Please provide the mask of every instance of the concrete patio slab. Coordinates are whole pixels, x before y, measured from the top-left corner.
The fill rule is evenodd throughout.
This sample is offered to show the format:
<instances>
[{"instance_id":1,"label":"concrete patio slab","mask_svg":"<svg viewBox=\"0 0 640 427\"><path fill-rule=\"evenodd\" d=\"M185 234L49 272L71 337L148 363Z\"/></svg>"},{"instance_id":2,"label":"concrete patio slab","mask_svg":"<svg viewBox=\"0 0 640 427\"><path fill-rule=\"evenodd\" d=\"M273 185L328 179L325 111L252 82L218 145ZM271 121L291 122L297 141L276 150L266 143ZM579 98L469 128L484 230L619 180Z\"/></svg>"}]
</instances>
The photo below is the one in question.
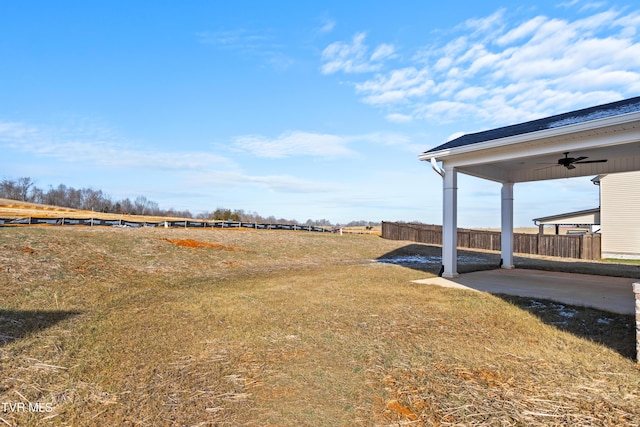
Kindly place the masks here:
<instances>
[{"instance_id":1,"label":"concrete patio slab","mask_svg":"<svg viewBox=\"0 0 640 427\"><path fill-rule=\"evenodd\" d=\"M635 314L635 297L631 286L637 279L606 276L522 269L497 269L463 274L456 278L446 279L440 277L417 280L413 283L433 285L486 292L494 294L503 294L551 300L571 305L591 307L611 312L623 314Z\"/></svg>"}]
</instances>

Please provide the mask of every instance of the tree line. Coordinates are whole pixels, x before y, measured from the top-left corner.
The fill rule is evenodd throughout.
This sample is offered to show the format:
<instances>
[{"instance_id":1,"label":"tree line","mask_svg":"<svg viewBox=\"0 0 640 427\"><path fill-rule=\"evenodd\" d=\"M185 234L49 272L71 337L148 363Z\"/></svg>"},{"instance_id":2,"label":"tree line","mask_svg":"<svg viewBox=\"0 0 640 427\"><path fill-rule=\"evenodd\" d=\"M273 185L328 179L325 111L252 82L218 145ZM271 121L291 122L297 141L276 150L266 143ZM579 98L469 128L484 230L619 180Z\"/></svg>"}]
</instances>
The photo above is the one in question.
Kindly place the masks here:
<instances>
[{"instance_id":1,"label":"tree line","mask_svg":"<svg viewBox=\"0 0 640 427\"><path fill-rule=\"evenodd\" d=\"M179 211L172 209L161 209L158 204L141 195L132 200L129 198L114 200L102 191L89 188L83 188L77 189L61 184L56 187L50 186L45 190L38 188L30 177L23 177L15 179L3 179L0 183L0 198L63 207L107 213L173 217L262 223L303 225L310 226L330 226L335 225L326 219L314 220L309 218L304 224L294 219L277 218L273 216L264 217L254 212L247 212L241 209L234 210L223 208L217 208L214 212L206 211L194 216L189 210ZM343 226L375 226L381 223L361 220L353 221Z\"/></svg>"},{"instance_id":2,"label":"tree line","mask_svg":"<svg viewBox=\"0 0 640 427\"><path fill-rule=\"evenodd\" d=\"M114 200L102 191L89 188L83 188L77 189L61 184L56 187L51 186L45 190L36 186L34 181L29 176L16 179L3 179L0 183L0 198L49 205L107 213L160 216L183 217L192 218L191 212L187 211L164 210L159 208L158 203L149 200L144 196L138 196L133 201L129 198Z\"/></svg>"}]
</instances>

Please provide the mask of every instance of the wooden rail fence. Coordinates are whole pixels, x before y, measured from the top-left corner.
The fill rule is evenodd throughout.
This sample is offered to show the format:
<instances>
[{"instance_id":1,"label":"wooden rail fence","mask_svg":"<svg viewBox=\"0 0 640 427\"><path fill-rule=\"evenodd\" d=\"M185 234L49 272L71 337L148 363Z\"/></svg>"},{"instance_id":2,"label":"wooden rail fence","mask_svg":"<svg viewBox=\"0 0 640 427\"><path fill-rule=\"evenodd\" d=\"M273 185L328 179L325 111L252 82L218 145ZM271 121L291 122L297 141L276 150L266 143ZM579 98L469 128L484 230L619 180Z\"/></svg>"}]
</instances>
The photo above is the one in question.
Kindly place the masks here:
<instances>
[{"instance_id":1,"label":"wooden rail fence","mask_svg":"<svg viewBox=\"0 0 640 427\"><path fill-rule=\"evenodd\" d=\"M601 258L601 235L591 233L580 235L546 235L519 233L514 233L513 240L513 249L515 253L530 254L588 260L596 260ZM388 222L382 222L382 237L391 240L404 240L422 243L442 245L442 226L434 225ZM458 228L458 247L484 250L501 251L501 232L466 229Z\"/></svg>"}]
</instances>

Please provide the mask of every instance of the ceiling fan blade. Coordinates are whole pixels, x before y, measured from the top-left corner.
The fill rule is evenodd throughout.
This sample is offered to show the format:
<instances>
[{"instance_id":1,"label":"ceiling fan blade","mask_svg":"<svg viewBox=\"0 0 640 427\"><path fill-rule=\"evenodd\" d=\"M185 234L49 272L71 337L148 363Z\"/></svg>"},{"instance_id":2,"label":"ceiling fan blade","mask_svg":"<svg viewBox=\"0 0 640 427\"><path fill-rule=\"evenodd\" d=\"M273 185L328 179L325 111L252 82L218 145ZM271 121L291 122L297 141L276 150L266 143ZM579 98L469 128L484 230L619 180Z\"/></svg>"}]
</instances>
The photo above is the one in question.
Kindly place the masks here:
<instances>
[{"instance_id":1,"label":"ceiling fan blade","mask_svg":"<svg viewBox=\"0 0 640 427\"><path fill-rule=\"evenodd\" d=\"M570 169L575 169L575 166L573 164L569 164L565 166L567 169L572 170Z\"/></svg>"},{"instance_id":2,"label":"ceiling fan blade","mask_svg":"<svg viewBox=\"0 0 640 427\"><path fill-rule=\"evenodd\" d=\"M595 160L587 161L583 161L573 162L579 164L596 163L604 163L608 161L607 159L603 159L601 160Z\"/></svg>"},{"instance_id":3,"label":"ceiling fan blade","mask_svg":"<svg viewBox=\"0 0 640 427\"><path fill-rule=\"evenodd\" d=\"M571 163L575 163L579 162L588 158L589 157L582 156L577 158L572 159Z\"/></svg>"}]
</instances>

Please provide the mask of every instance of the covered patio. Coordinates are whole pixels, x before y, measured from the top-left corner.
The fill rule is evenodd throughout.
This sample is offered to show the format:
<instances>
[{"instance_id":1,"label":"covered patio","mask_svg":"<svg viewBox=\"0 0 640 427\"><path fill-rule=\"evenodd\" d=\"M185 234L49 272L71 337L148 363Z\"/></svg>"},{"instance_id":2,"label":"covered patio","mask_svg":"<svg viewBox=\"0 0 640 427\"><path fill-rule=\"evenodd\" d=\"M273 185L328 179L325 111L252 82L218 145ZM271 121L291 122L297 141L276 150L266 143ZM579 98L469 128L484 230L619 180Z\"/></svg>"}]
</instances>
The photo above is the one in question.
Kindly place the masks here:
<instances>
[{"instance_id":1,"label":"covered patio","mask_svg":"<svg viewBox=\"0 0 640 427\"><path fill-rule=\"evenodd\" d=\"M419 156L420 160L430 162L431 166L443 179L443 223L442 278L457 278L457 174L461 173L501 183L501 267L507 269L514 269L513 246L513 214L514 184L518 183L634 171L640 170L640 96L625 100L570 112L532 121L471 134L467 134L426 151Z\"/></svg>"},{"instance_id":2,"label":"covered patio","mask_svg":"<svg viewBox=\"0 0 640 427\"><path fill-rule=\"evenodd\" d=\"M636 171L640 170L640 96L625 100L574 111L537 120L465 135L424 152L419 156L420 160L430 162L431 166L443 179L443 210L442 263L441 275L443 280L451 279L451 284L459 276L457 268L457 174L462 173L502 184L501 193L501 267L508 270L514 268L513 243L513 218L514 184L518 183ZM633 303L636 313L636 354L640 362L640 280L632 285L635 302L630 293L628 307ZM541 284L537 282L525 285L534 289ZM580 277L572 277L573 282L580 281ZM514 277L507 277L507 281L514 281ZM640 197L637 192L633 197Z\"/></svg>"}]
</instances>

